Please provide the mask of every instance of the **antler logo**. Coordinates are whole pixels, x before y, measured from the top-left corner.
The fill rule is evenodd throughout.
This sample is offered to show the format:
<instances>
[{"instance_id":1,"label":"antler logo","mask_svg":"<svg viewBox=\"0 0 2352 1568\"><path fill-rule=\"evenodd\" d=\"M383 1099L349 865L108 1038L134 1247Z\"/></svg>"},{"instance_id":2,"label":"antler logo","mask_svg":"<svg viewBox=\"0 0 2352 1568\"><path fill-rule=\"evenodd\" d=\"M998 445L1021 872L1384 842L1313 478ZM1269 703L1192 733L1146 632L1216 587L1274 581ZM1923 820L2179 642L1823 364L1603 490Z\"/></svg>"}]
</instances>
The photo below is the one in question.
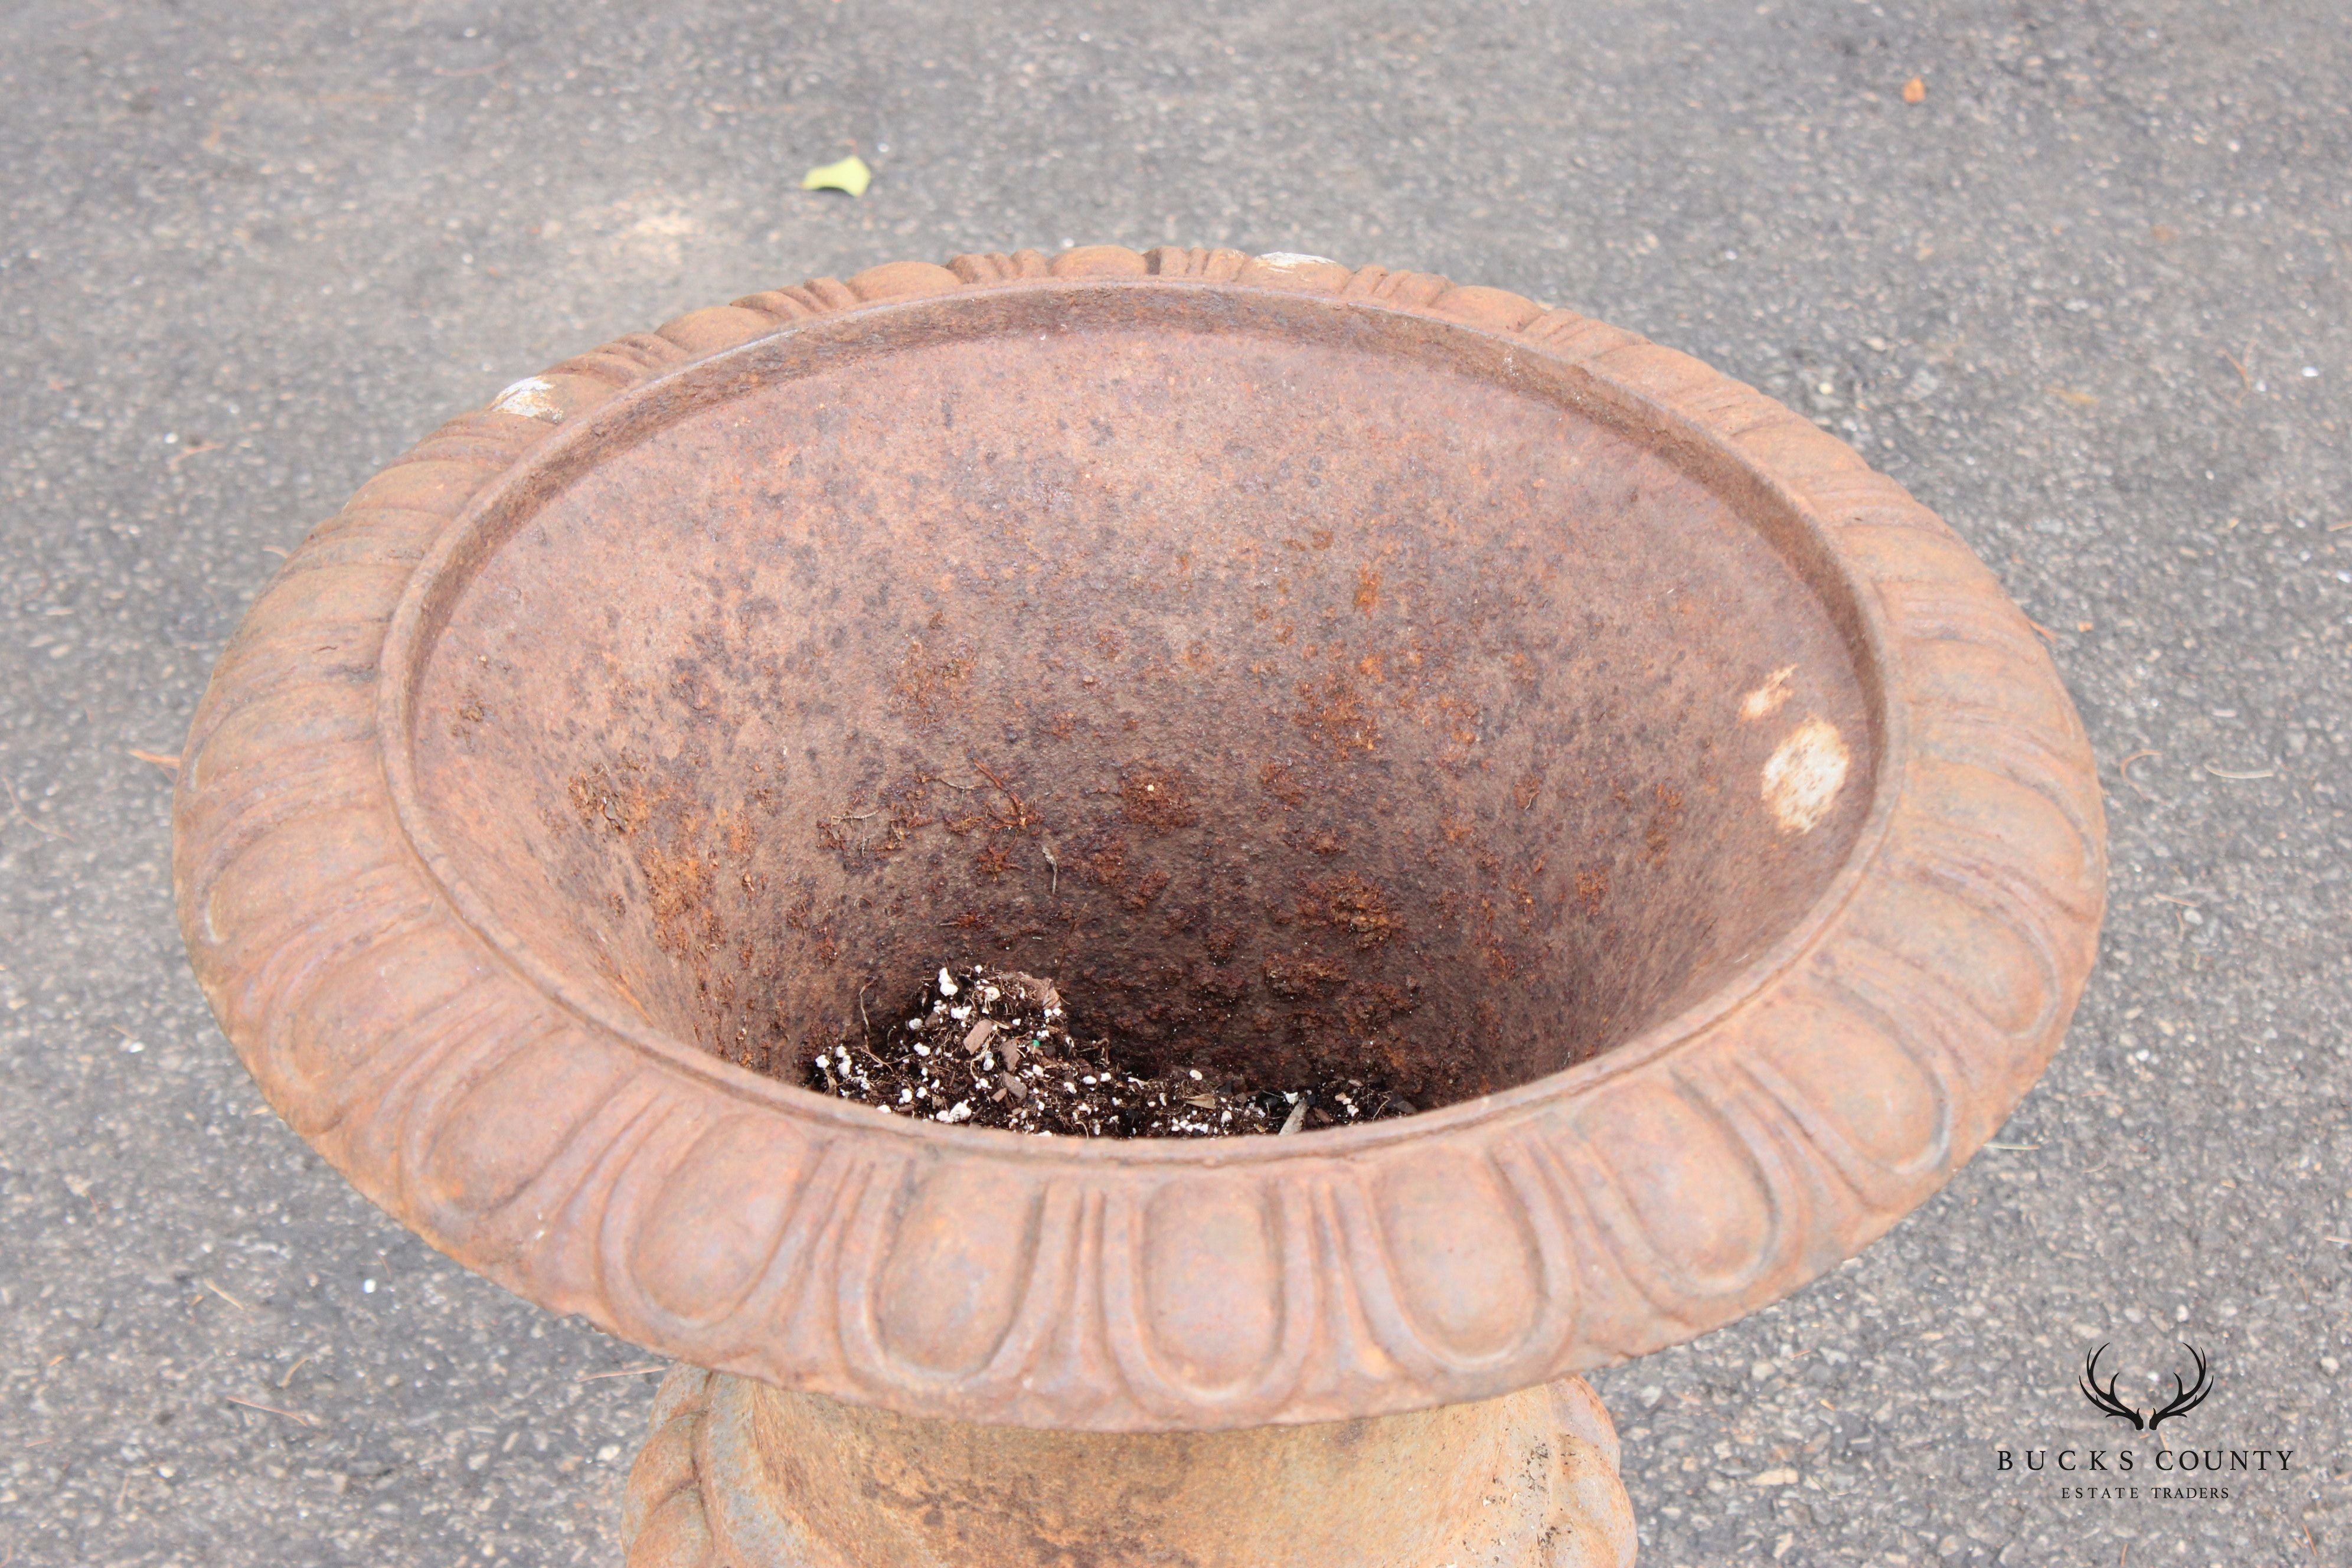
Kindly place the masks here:
<instances>
[{"instance_id":1,"label":"antler logo","mask_svg":"<svg viewBox=\"0 0 2352 1568\"><path fill-rule=\"evenodd\" d=\"M2116 1393L2116 1375L2111 1375L2103 1386L2098 1380L2099 1363L2108 1346L2105 1342L2088 1354L2078 1387L2092 1405L2110 1417L2129 1422L2133 1430L2153 1430L2165 1420L2187 1414L2204 1401L2213 1388L2208 1363L2197 1347L2181 1342L2196 1364L2195 1381L2185 1386L2177 1372L2172 1375L2176 1393L2168 1402L2143 1416L2137 1408L2124 1402Z\"/></svg>"}]
</instances>

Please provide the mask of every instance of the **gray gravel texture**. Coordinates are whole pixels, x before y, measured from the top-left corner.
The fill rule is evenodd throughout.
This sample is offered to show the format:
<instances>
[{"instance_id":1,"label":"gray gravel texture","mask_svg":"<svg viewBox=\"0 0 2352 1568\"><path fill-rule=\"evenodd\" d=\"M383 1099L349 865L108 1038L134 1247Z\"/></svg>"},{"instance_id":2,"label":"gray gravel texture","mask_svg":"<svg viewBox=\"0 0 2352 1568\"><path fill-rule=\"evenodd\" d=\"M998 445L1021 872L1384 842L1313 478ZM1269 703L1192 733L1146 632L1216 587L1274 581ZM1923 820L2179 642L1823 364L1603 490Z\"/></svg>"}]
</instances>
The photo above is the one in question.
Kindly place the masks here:
<instances>
[{"instance_id":1,"label":"gray gravel texture","mask_svg":"<svg viewBox=\"0 0 2352 1568\"><path fill-rule=\"evenodd\" d=\"M2104 956L2066 1049L1993 1148L1877 1247L1780 1307L1596 1383L1620 1419L1647 1564L2253 1564L2352 1563L2347 911L2352 744L2352 50L2337 0L1718 4L1020 5L18 3L0 18L0 1562L18 1564L614 1563L620 1485L652 1392L644 1353L476 1281L361 1202L262 1106L188 978L169 906L167 776L130 752L175 752L212 659L279 556L375 468L450 413L601 339L760 288L905 257L1089 241L1221 243L1434 269L1572 305L1699 355L1818 416L1950 520L2044 627L2092 731L2108 795L2115 877ZM2294 1449L2287 1475L2228 1476L2229 1500L2061 1499L2052 1474L1999 1474L1995 1451L2117 1443L2071 1386L2077 1358L2105 1340L2142 1398L2183 1338L2212 1352L2219 1388L2174 1444ZM878 172L863 201L797 190L802 171L857 148Z\"/></svg>"}]
</instances>

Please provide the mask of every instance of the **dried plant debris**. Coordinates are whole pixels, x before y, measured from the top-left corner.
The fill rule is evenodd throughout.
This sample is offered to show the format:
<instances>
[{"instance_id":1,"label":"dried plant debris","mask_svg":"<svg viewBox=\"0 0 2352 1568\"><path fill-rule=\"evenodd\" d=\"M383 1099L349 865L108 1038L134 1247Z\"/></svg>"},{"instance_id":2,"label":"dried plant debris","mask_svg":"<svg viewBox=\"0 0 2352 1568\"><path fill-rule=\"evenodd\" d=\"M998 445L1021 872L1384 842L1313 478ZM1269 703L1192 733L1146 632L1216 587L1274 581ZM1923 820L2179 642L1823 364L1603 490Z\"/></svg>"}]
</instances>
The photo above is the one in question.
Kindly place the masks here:
<instances>
[{"instance_id":1,"label":"dried plant debris","mask_svg":"<svg viewBox=\"0 0 2352 1568\"><path fill-rule=\"evenodd\" d=\"M1063 997L1052 980L973 964L940 970L912 1004L896 1015L877 1043L853 1036L820 1052L808 1065L807 1087L894 1114L1037 1134L1095 1137L1202 1137L1292 1133L1412 1113L1414 1106L1374 1085L1350 1080L1279 1088L1246 1086L1192 1068L1149 1078L1124 1070L1114 1042L1074 1037Z\"/></svg>"}]
</instances>

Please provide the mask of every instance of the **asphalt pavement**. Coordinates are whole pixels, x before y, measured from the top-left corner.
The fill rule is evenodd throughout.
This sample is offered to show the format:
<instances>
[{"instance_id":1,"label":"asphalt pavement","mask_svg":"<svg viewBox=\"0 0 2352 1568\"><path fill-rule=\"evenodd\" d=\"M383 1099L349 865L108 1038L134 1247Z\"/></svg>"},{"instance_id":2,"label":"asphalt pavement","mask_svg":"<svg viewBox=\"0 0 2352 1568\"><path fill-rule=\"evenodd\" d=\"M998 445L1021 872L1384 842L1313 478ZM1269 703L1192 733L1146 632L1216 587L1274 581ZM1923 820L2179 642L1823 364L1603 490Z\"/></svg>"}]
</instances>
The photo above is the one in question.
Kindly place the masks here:
<instances>
[{"instance_id":1,"label":"asphalt pavement","mask_svg":"<svg viewBox=\"0 0 2352 1568\"><path fill-rule=\"evenodd\" d=\"M166 765L226 637L278 560L366 476L446 416L604 338L760 289L903 258L1090 242L1226 244L1438 271L1575 307L1700 356L1820 418L1949 520L2042 627L2091 731L2107 795L2114 878L2102 958L2065 1050L1993 1146L1879 1245L1774 1310L1594 1382L1621 1425L1647 1565L2352 1563L2352 1300L2347 879L2352 861L2352 37L2336 0L1484 5L244 4L19 0L0 11L0 1563L17 1564L615 1563L621 1477L644 1432L652 1358L462 1273L350 1193L261 1103L190 981L171 912ZM2073 1384L2094 1343L2142 1400L2187 1341L2211 1357L2216 1390L2167 1447L2292 1453L2284 1469L2223 1473L2229 1496L2105 1496L2105 1479L2000 1468L1999 1455L2121 1443ZM876 171L864 198L798 189L803 171L856 151Z\"/></svg>"}]
</instances>

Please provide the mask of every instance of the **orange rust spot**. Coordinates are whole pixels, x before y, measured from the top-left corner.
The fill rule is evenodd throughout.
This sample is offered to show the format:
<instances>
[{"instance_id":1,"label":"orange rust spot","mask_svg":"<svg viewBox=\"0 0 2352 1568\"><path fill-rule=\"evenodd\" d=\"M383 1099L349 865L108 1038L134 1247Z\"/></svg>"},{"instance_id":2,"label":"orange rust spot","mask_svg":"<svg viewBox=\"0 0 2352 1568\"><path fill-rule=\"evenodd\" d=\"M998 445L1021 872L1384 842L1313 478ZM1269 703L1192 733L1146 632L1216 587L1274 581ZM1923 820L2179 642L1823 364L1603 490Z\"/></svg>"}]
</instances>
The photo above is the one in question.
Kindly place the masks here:
<instances>
[{"instance_id":1,"label":"orange rust spot","mask_svg":"<svg viewBox=\"0 0 2352 1568\"><path fill-rule=\"evenodd\" d=\"M1077 867L1081 873L1097 885L1108 889L1118 889L1126 879L1126 847L1125 841L1114 838L1097 849L1078 858Z\"/></svg>"},{"instance_id":2,"label":"orange rust spot","mask_svg":"<svg viewBox=\"0 0 2352 1568\"><path fill-rule=\"evenodd\" d=\"M1662 864L1669 852L1673 832L1680 824L1685 800L1680 793L1660 784L1654 786L1656 803L1646 826L1644 843L1651 864Z\"/></svg>"},{"instance_id":3,"label":"orange rust spot","mask_svg":"<svg viewBox=\"0 0 2352 1568\"><path fill-rule=\"evenodd\" d=\"M1137 879L1121 895L1121 901L1131 910L1140 911L1148 908L1164 889L1171 879L1165 871L1154 869Z\"/></svg>"},{"instance_id":4,"label":"orange rust spot","mask_svg":"<svg viewBox=\"0 0 2352 1568\"><path fill-rule=\"evenodd\" d=\"M1505 887L1518 912L1522 927L1532 927L1536 919L1537 900L1529 878L1540 876L1542 866L1540 860L1528 873L1507 879Z\"/></svg>"},{"instance_id":5,"label":"orange rust spot","mask_svg":"<svg viewBox=\"0 0 2352 1568\"><path fill-rule=\"evenodd\" d=\"M1574 895L1583 913L1589 917L1597 916L1608 898L1610 890L1610 875L1607 868L1595 868L1577 871L1573 884Z\"/></svg>"},{"instance_id":6,"label":"orange rust spot","mask_svg":"<svg viewBox=\"0 0 2352 1568\"><path fill-rule=\"evenodd\" d=\"M649 820L656 798L636 781L616 782L603 765L597 765L570 779L567 792L575 812L584 826L593 827L601 822L625 838L635 836ZM620 764L625 771L635 771L625 758Z\"/></svg>"},{"instance_id":7,"label":"orange rust spot","mask_svg":"<svg viewBox=\"0 0 2352 1568\"><path fill-rule=\"evenodd\" d=\"M971 652L960 648L954 655L936 658L928 655L922 643L911 640L894 674L892 703L921 727L938 724L953 704L954 688L970 676L974 661Z\"/></svg>"},{"instance_id":8,"label":"orange rust spot","mask_svg":"<svg viewBox=\"0 0 2352 1568\"><path fill-rule=\"evenodd\" d=\"M1320 921L1349 933L1360 949L1374 948L1403 931L1404 924L1381 888L1352 873L1309 883L1297 909L1300 920Z\"/></svg>"},{"instance_id":9,"label":"orange rust spot","mask_svg":"<svg viewBox=\"0 0 2352 1568\"><path fill-rule=\"evenodd\" d=\"M1277 996L1291 997L1307 994L1314 988L1336 985L1344 982L1348 975L1345 968L1311 954L1300 953L1269 958L1264 967L1269 987Z\"/></svg>"},{"instance_id":10,"label":"orange rust spot","mask_svg":"<svg viewBox=\"0 0 2352 1568\"><path fill-rule=\"evenodd\" d=\"M1449 719L1448 736L1455 749L1441 753L1441 763L1455 765L1466 763L1480 740L1479 725L1484 710L1476 704L1455 696L1442 696L1432 700L1430 706Z\"/></svg>"},{"instance_id":11,"label":"orange rust spot","mask_svg":"<svg viewBox=\"0 0 2352 1568\"><path fill-rule=\"evenodd\" d=\"M709 908L712 887L711 861L691 849L675 853L649 841L639 846L635 858L647 886L656 945L676 956L683 956L699 942L716 940L719 930L715 912Z\"/></svg>"},{"instance_id":12,"label":"orange rust spot","mask_svg":"<svg viewBox=\"0 0 2352 1568\"><path fill-rule=\"evenodd\" d=\"M1365 988L1365 997L1358 1010L1358 1022L1367 1027L1376 1027L1416 1009L1418 1000L1406 990L1388 982L1374 982Z\"/></svg>"},{"instance_id":13,"label":"orange rust spot","mask_svg":"<svg viewBox=\"0 0 2352 1568\"><path fill-rule=\"evenodd\" d=\"M1360 612L1368 613L1376 607L1379 600L1382 579L1381 573L1374 566L1367 564L1359 568L1354 600L1355 606Z\"/></svg>"},{"instance_id":14,"label":"orange rust spot","mask_svg":"<svg viewBox=\"0 0 2352 1568\"><path fill-rule=\"evenodd\" d=\"M712 904L719 851L706 845L719 843L738 861L748 857L756 837L751 824L740 812L722 809L709 817L677 809L667 790L650 790L633 777L617 780L600 764L567 780L567 796L584 827L604 826L624 841L646 885L656 947L679 958L715 950L721 938L719 917ZM697 960L698 987L709 991L712 980ZM619 764L626 775L636 770L625 758ZM625 913L625 904L616 900L616 914Z\"/></svg>"},{"instance_id":15,"label":"orange rust spot","mask_svg":"<svg viewBox=\"0 0 2352 1568\"><path fill-rule=\"evenodd\" d=\"M1129 822L1161 833L1192 826L1198 816L1190 802L1186 779L1177 771L1148 763L1131 765L1121 773L1119 794L1124 816Z\"/></svg>"},{"instance_id":16,"label":"orange rust spot","mask_svg":"<svg viewBox=\"0 0 2352 1568\"><path fill-rule=\"evenodd\" d=\"M1378 722L1348 677L1334 673L1318 685L1308 680L1298 683L1297 691L1303 706L1293 721L1331 750L1336 758L1343 760L1352 751L1372 752L1378 744Z\"/></svg>"},{"instance_id":17,"label":"orange rust spot","mask_svg":"<svg viewBox=\"0 0 2352 1568\"><path fill-rule=\"evenodd\" d=\"M1287 806L1296 807L1307 798L1307 788L1298 779L1292 765L1286 762L1269 762L1261 766L1258 776L1260 789Z\"/></svg>"}]
</instances>

